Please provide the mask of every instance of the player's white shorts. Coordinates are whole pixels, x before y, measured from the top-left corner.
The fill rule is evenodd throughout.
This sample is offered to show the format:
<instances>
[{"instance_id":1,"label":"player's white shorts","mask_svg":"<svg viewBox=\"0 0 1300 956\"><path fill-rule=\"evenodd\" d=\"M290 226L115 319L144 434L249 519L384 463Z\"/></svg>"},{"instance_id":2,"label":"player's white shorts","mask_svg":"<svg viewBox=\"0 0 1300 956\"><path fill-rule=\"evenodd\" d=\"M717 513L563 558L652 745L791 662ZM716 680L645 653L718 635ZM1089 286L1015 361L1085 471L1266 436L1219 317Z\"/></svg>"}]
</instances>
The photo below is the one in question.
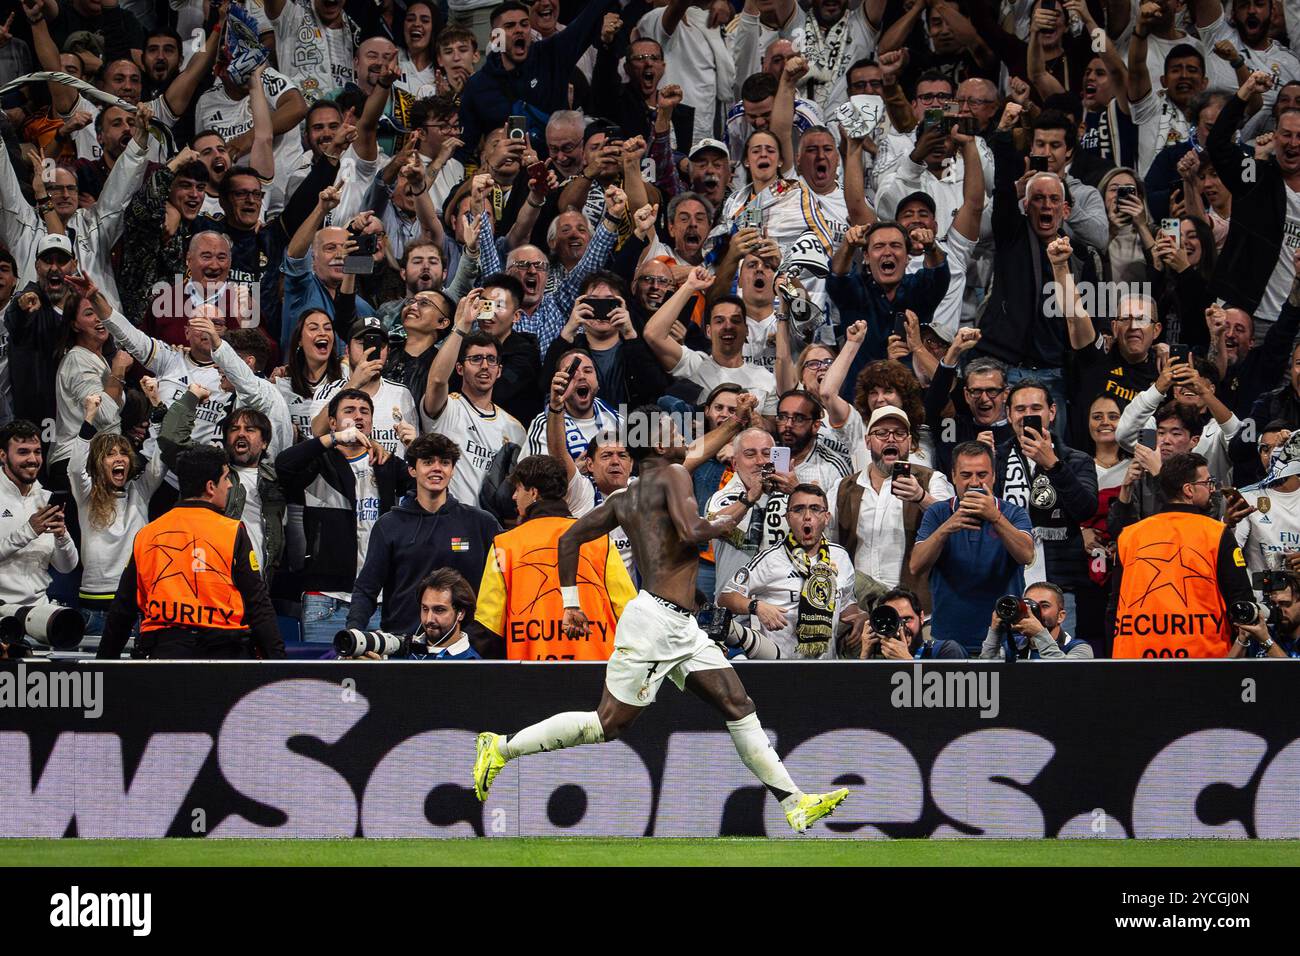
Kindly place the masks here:
<instances>
[{"instance_id":1,"label":"player's white shorts","mask_svg":"<svg viewBox=\"0 0 1300 956\"><path fill-rule=\"evenodd\" d=\"M614 649L608 661L605 682L611 694L620 701L633 706L646 706L655 700L660 684L668 676L681 690L690 672L731 667L721 648L704 633L693 615L643 590L625 607L618 624Z\"/></svg>"}]
</instances>

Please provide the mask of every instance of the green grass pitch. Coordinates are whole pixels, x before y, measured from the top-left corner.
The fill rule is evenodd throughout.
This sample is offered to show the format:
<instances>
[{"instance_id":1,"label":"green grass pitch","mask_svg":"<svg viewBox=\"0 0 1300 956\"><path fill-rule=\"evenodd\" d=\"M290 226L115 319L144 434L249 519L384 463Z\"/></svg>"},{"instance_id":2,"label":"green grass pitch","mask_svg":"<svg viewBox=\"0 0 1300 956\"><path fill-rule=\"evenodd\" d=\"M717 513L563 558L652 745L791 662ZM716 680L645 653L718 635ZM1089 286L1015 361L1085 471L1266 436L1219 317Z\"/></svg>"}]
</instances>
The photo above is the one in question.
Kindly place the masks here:
<instances>
[{"instance_id":1,"label":"green grass pitch","mask_svg":"<svg viewBox=\"0 0 1300 956\"><path fill-rule=\"evenodd\" d=\"M204 839L78 840L0 840L0 866L578 866L1097 866L1300 866L1300 841L1194 840L843 840L732 838L695 839L495 838L432 840L222 840Z\"/></svg>"}]
</instances>

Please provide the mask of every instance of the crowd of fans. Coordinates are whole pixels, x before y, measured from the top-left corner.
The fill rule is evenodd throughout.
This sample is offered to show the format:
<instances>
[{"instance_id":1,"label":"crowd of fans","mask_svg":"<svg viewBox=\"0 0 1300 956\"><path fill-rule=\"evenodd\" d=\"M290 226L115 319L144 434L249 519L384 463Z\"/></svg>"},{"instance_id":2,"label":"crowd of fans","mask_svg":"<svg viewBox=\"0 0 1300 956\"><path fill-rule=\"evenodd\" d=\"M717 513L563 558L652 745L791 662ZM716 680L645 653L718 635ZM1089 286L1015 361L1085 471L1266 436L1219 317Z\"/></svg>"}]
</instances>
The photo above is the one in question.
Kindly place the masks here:
<instances>
[{"instance_id":1,"label":"crowd of fans","mask_svg":"<svg viewBox=\"0 0 1300 956\"><path fill-rule=\"evenodd\" d=\"M725 641L749 657L1142 657L1129 612L1162 588L1221 617L1235 600L1260 604L1262 624L1222 624L1220 644L1165 634L1168 656L1300 656L1300 5L1279 0L952 0L588 0L373 0L23 0L0 30L0 605L53 601L82 608L89 634L126 635L109 617L140 528L205 487L194 448L223 448L231 487L215 504L241 524L290 646L324 647L345 627L430 638L416 657L602 658L613 641L565 650L545 597L556 563L529 546L548 520L578 518L636 479L640 423L658 407L680 424L701 515L763 492L736 532L700 552L699 602L736 615ZM1228 554L1158 554L1124 531L1155 515L1191 513L1221 520ZM639 580L632 548L621 528L589 562L604 624L612 635ZM1240 570L1277 573L1245 587Z\"/></svg>"}]
</instances>

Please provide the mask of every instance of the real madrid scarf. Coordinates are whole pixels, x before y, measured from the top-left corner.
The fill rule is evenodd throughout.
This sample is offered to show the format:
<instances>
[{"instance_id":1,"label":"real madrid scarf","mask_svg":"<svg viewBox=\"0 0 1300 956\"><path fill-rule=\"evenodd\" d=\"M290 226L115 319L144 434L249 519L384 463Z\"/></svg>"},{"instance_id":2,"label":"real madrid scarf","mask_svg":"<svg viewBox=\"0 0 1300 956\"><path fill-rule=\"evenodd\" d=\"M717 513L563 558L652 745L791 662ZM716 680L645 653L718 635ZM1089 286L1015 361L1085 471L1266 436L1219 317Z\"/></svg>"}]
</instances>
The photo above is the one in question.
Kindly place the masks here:
<instances>
[{"instance_id":1,"label":"real madrid scarf","mask_svg":"<svg viewBox=\"0 0 1300 956\"><path fill-rule=\"evenodd\" d=\"M821 111L826 114L830 94L836 79L847 72L850 42L849 29L849 16L845 15L823 33L815 17L810 13L805 21L803 39L803 53L810 65L807 89Z\"/></svg>"},{"instance_id":2,"label":"real madrid scarf","mask_svg":"<svg viewBox=\"0 0 1300 956\"><path fill-rule=\"evenodd\" d=\"M811 556L795 540L793 533L788 533L784 542L786 553L794 569L803 579L794 634L797 641L797 655L802 658L819 658L825 653L832 639L837 594L836 569L830 559L829 546L825 536L819 542L815 556Z\"/></svg>"}]
</instances>

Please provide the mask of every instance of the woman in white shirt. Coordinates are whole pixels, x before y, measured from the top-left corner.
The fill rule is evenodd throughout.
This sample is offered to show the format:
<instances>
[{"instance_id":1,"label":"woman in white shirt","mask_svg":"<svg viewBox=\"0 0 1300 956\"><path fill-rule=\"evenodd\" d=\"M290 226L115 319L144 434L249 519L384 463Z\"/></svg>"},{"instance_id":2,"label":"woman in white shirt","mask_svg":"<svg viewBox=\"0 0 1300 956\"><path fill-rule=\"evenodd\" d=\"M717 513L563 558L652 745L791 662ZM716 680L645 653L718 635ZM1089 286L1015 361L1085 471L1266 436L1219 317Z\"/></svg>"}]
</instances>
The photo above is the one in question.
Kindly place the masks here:
<instances>
[{"instance_id":1,"label":"woman in white shirt","mask_svg":"<svg viewBox=\"0 0 1300 956\"><path fill-rule=\"evenodd\" d=\"M290 341L296 343L287 363L273 371L272 378L285 398L296 433L296 440L305 440L311 437L311 421L321 406L314 398L315 393L324 383L343 378L342 366L336 345L336 339L331 318L326 312L312 309L300 315Z\"/></svg>"},{"instance_id":2,"label":"woman in white shirt","mask_svg":"<svg viewBox=\"0 0 1300 956\"><path fill-rule=\"evenodd\" d=\"M104 320L114 315L114 311L90 279L70 275L66 280L70 290L64 299L59 344L56 349L59 361L56 377L56 416L54 440L48 461L50 490L68 490L67 470L73 442L80 430L85 399L92 396L100 396L93 425L97 431L120 432L120 413L124 398L125 375L134 360L123 350L117 351L110 362L105 353L111 337ZM126 322L118 313L117 320Z\"/></svg>"},{"instance_id":3,"label":"woman in white shirt","mask_svg":"<svg viewBox=\"0 0 1300 956\"><path fill-rule=\"evenodd\" d=\"M96 432L95 424L104 396L92 393L84 399L81 429L69 444L68 479L78 509L83 570L80 587L80 597L87 634L101 634L106 612L115 595L122 573L130 559L135 535L148 521L149 500L161 483L165 469L158 454L141 470L137 470L137 460L129 439L119 433Z\"/></svg>"}]
</instances>

